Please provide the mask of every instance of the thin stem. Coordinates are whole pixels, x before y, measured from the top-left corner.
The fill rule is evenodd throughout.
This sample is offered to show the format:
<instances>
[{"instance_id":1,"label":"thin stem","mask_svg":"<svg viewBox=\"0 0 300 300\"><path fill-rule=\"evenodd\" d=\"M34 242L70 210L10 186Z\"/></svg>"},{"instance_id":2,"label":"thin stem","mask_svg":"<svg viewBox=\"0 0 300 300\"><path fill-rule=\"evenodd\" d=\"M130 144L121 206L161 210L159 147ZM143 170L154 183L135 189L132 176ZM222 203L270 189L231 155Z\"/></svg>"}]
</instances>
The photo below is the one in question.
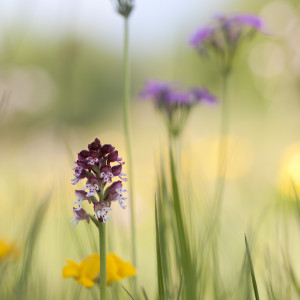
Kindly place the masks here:
<instances>
[{"instance_id":1,"label":"thin stem","mask_svg":"<svg viewBox=\"0 0 300 300\"><path fill-rule=\"evenodd\" d=\"M130 75L129 52L129 20L125 16L124 21L124 74L124 119L125 139L128 162L127 161L128 169L129 189L129 193L131 204L131 238L132 246L131 244L132 252L132 261L134 266L137 267L136 242L135 212L134 192L133 187L133 181L132 158L131 147L130 124ZM134 289L136 292L136 280L134 277Z\"/></svg>"},{"instance_id":2,"label":"thin stem","mask_svg":"<svg viewBox=\"0 0 300 300\"><path fill-rule=\"evenodd\" d=\"M229 72L223 72L222 97L222 107L221 118L220 139L219 146L218 163L217 168L218 180L216 189L215 200L217 214L220 210L224 191L224 185L227 163L228 141L228 137L227 137L229 130L230 109L229 102L227 98L227 92L228 84Z\"/></svg>"},{"instance_id":3,"label":"thin stem","mask_svg":"<svg viewBox=\"0 0 300 300\"><path fill-rule=\"evenodd\" d=\"M106 280L107 282L106 275L106 240L105 223L101 223L99 226L99 232L100 252L100 300L106 300Z\"/></svg>"}]
</instances>

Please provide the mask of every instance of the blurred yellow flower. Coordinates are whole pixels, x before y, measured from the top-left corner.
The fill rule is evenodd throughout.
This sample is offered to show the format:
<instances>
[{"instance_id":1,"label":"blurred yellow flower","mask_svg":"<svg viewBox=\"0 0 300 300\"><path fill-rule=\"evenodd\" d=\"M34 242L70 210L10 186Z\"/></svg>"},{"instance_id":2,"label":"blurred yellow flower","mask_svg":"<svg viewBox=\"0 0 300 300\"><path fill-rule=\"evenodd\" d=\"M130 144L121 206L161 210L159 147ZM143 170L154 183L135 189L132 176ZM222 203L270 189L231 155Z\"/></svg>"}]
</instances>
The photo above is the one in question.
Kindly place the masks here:
<instances>
[{"instance_id":1,"label":"blurred yellow flower","mask_svg":"<svg viewBox=\"0 0 300 300\"><path fill-rule=\"evenodd\" d=\"M64 278L72 277L76 279L78 283L83 285L88 288L92 287L95 283L95 278L99 275L100 271L100 255L95 253L87 257L79 264L71 260L67 260L68 265L63 268L63 272L62 274ZM114 253L110 253L106 255L107 261L107 283L108 285L115 281L121 280L126 277L135 276L136 272L135 268L128 262L125 262Z\"/></svg>"},{"instance_id":2,"label":"blurred yellow flower","mask_svg":"<svg viewBox=\"0 0 300 300\"><path fill-rule=\"evenodd\" d=\"M219 175L217 165L218 161L220 138L211 136L203 139L198 140L192 137L192 141L184 151L183 160L183 172L190 175L197 180L202 179L209 181L217 179ZM236 180L246 175L251 170L253 162L253 150L249 141L241 137L230 135L224 138L227 144L227 159L225 177L228 180Z\"/></svg>"},{"instance_id":3,"label":"blurred yellow flower","mask_svg":"<svg viewBox=\"0 0 300 300\"><path fill-rule=\"evenodd\" d=\"M300 193L300 143L297 143L290 145L286 150L282 158L281 168L280 173L280 186L282 191L286 194L293 197L294 196L294 192L293 185L294 185L299 195Z\"/></svg>"},{"instance_id":4,"label":"blurred yellow flower","mask_svg":"<svg viewBox=\"0 0 300 300\"><path fill-rule=\"evenodd\" d=\"M17 249L14 242L10 243L9 243L4 240L0 240L0 261L9 256L16 255L18 255L19 251Z\"/></svg>"}]
</instances>

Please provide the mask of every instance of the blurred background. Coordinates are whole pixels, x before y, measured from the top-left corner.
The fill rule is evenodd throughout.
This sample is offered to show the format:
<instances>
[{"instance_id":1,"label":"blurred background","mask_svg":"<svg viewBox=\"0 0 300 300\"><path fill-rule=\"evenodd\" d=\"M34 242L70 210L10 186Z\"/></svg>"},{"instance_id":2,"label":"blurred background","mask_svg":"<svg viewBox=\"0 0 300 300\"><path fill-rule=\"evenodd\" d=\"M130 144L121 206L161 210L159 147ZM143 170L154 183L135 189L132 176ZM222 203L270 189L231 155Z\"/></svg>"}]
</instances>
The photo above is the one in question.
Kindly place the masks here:
<instances>
[{"instance_id":1,"label":"blurred background","mask_svg":"<svg viewBox=\"0 0 300 300\"><path fill-rule=\"evenodd\" d=\"M160 154L167 150L166 132L162 121L150 102L140 101L138 95L146 79L173 80L181 82L183 86L205 86L220 98L221 86L220 77L210 64L200 57L188 46L188 39L199 26L204 26L216 14L230 12L248 12L260 15L266 24L268 35L258 37L244 48L230 82L229 92L232 108L230 144L230 158L223 209L222 232L222 255L229 261L224 264L222 273L229 276L238 270L233 264L237 257L242 259L245 232L255 232L256 246L258 278L265 278L264 255L267 249L283 267L282 247L287 247L292 258L300 251L299 228L295 205L291 197L291 178L300 189L300 5L298 1L232 0L201 1L197 0L138 0L130 21L132 81L132 129L134 184L136 196L139 284L144 286L151 298L156 292L152 287L156 283L155 252L154 199ZM91 231L97 239L97 231L82 224L72 230L69 221L73 218L72 203L75 199L74 188L70 183L76 154L97 137L104 143L112 143L126 161L123 130L122 103L123 88L122 71L123 20L114 10L110 0L66 0L62 1L32 0L1 0L0 7L0 237L15 242L22 251L26 228L33 212L42 200L47 199L49 206L43 222L34 258L35 276L44 282L49 299L61 299L62 292L68 298L68 291L76 285L72 280L64 280L61 274L66 258L78 261L97 249L87 231ZM204 105L193 109L183 136L181 161L182 171L197 196L194 200L199 202L199 218L206 203L211 200L216 179L217 140L219 131L220 105ZM130 210L121 211L115 204L110 223L109 248L125 260L130 260ZM299 256L294 265L300 273Z\"/></svg>"}]
</instances>

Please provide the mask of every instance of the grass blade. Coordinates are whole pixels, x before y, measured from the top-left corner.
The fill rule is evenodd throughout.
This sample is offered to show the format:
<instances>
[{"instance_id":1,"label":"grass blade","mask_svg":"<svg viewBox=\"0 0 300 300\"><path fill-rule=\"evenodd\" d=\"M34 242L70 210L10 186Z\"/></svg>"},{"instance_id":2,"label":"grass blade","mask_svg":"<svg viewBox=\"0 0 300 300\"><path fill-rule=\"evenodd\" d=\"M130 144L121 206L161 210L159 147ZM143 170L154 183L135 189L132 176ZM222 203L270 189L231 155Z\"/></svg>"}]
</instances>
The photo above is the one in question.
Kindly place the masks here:
<instances>
[{"instance_id":1,"label":"grass blade","mask_svg":"<svg viewBox=\"0 0 300 300\"><path fill-rule=\"evenodd\" d=\"M149 300L149 299L144 288L145 287L141 287L143 295L145 299L145 300Z\"/></svg>"},{"instance_id":2,"label":"grass blade","mask_svg":"<svg viewBox=\"0 0 300 300\"><path fill-rule=\"evenodd\" d=\"M159 299L161 300L165 300L164 279L162 263L161 252L161 248L159 234L158 212L157 209L157 197L155 194L155 215L156 235L156 245L157 265L157 270L159 295Z\"/></svg>"},{"instance_id":3,"label":"grass blade","mask_svg":"<svg viewBox=\"0 0 300 300\"><path fill-rule=\"evenodd\" d=\"M254 292L255 296L255 299L258 300L260 299L259 296L257 285L256 279L253 266L252 260L250 252L246 235L245 234L245 238L246 250L249 264L251 276L253 287Z\"/></svg>"},{"instance_id":4,"label":"grass blade","mask_svg":"<svg viewBox=\"0 0 300 300\"><path fill-rule=\"evenodd\" d=\"M132 296L128 290L122 285L121 284L122 287L131 299L134 300L133 296Z\"/></svg>"}]
</instances>

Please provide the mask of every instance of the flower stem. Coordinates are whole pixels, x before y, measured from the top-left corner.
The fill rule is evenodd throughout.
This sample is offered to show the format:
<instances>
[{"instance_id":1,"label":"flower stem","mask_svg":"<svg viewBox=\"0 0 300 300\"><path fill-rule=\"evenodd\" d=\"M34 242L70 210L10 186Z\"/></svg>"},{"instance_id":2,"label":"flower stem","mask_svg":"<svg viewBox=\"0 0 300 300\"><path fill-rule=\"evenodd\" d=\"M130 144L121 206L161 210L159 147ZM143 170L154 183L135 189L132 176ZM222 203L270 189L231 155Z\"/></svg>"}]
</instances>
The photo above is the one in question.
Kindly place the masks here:
<instances>
[{"instance_id":1,"label":"flower stem","mask_svg":"<svg viewBox=\"0 0 300 300\"><path fill-rule=\"evenodd\" d=\"M221 120L220 137L219 148L218 161L217 170L218 180L216 188L215 201L217 217L220 211L221 207L222 200L224 192L224 185L227 163L228 141L228 137L227 137L229 130L230 111L229 102L227 95L229 72L224 72L222 77L223 81L222 85L222 101L223 99L222 105Z\"/></svg>"},{"instance_id":2,"label":"flower stem","mask_svg":"<svg viewBox=\"0 0 300 300\"><path fill-rule=\"evenodd\" d=\"M131 210L131 238L132 246L131 244L132 252L132 261L134 266L137 267L136 248L136 238L135 215L135 207L133 185L133 181L132 158L131 148L130 127L130 76L129 53L129 20L125 16L124 21L124 58L123 56L124 62L124 119L125 139L127 155L128 167L129 191L131 206L130 204ZM136 292L136 280L134 277L134 288Z\"/></svg>"},{"instance_id":3,"label":"flower stem","mask_svg":"<svg viewBox=\"0 0 300 300\"><path fill-rule=\"evenodd\" d=\"M106 253L106 240L105 223L100 223L99 228L98 226L99 232L100 252L100 300L106 300Z\"/></svg>"}]
</instances>

